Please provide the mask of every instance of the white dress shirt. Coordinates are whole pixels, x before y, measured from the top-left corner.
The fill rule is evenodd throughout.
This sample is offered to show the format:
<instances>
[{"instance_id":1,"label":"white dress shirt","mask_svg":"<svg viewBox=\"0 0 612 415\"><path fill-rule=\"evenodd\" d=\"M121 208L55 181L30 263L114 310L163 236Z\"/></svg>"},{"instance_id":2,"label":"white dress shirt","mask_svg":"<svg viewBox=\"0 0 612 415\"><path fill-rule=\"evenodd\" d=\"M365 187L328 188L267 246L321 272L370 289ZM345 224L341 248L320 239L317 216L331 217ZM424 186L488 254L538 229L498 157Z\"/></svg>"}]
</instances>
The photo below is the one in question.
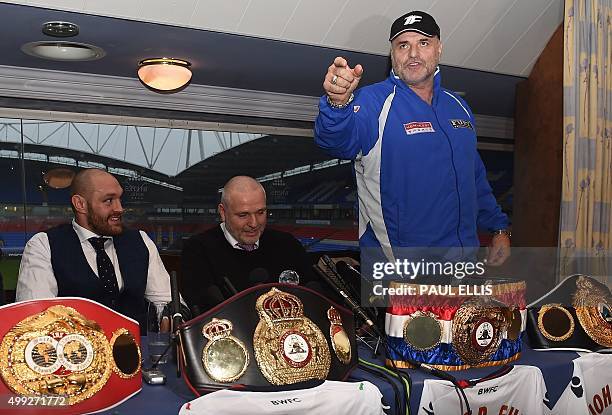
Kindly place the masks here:
<instances>
[{"instance_id":1,"label":"white dress shirt","mask_svg":"<svg viewBox=\"0 0 612 415\"><path fill-rule=\"evenodd\" d=\"M54 275L51 260L51 252L48 237L45 231L34 235L27 243L23 251L16 291L16 301L57 297L58 291L57 281ZM163 264L156 246L144 231L139 231L149 253L149 258L147 280L145 296L150 302L171 302L170 285L170 277ZM73 220L72 225L79 239L83 252L90 267L97 277L98 274L96 256L96 251L87 239L100 236L80 226ZM120 293L124 285L115 248L111 236L105 242L104 248L114 267Z\"/></svg>"},{"instance_id":2,"label":"white dress shirt","mask_svg":"<svg viewBox=\"0 0 612 415\"><path fill-rule=\"evenodd\" d=\"M244 250L244 248L240 246L240 245L239 241L234 238L227 229L224 222L220 222L220 226L226 239L231 246L235 249L242 250ZM259 248L259 240L257 240L254 244L254 250Z\"/></svg>"}]
</instances>

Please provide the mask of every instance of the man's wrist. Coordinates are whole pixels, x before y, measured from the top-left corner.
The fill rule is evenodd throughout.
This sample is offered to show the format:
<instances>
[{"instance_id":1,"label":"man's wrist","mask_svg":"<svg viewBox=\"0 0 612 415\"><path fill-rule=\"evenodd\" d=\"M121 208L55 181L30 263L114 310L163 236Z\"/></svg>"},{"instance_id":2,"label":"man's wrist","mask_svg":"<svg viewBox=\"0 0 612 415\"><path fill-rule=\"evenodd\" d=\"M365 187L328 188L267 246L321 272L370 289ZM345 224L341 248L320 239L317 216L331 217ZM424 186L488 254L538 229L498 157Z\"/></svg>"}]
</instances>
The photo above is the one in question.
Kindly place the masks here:
<instances>
[{"instance_id":1,"label":"man's wrist","mask_svg":"<svg viewBox=\"0 0 612 415\"><path fill-rule=\"evenodd\" d=\"M509 238L511 238L511 231L507 230L509 229L501 228L503 229L499 229L492 232L492 237L495 237L499 235L504 235L508 237Z\"/></svg>"},{"instance_id":2,"label":"man's wrist","mask_svg":"<svg viewBox=\"0 0 612 415\"><path fill-rule=\"evenodd\" d=\"M332 101L329 96L328 94L327 96L327 102L330 107L337 109L343 109L347 107L354 99L354 95L352 92L347 102L342 104L337 104Z\"/></svg>"}]
</instances>

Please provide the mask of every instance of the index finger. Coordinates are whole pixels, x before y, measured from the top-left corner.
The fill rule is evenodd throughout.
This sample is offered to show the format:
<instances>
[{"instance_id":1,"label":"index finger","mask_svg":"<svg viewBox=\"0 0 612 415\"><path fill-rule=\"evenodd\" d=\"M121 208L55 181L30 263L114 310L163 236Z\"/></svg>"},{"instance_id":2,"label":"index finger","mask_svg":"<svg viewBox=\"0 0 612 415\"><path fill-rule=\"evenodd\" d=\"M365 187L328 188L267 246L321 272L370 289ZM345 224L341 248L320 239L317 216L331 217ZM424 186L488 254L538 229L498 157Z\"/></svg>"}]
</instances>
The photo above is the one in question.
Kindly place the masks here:
<instances>
[{"instance_id":1,"label":"index finger","mask_svg":"<svg viewBox=\"0 0 612 415\"><path fill-rule=\"evenodd\" d=\"M339 67L346 67L348 64L347 60L342 57L336 57L333 62L334 66Z\"/></svg>"}]
</instances>

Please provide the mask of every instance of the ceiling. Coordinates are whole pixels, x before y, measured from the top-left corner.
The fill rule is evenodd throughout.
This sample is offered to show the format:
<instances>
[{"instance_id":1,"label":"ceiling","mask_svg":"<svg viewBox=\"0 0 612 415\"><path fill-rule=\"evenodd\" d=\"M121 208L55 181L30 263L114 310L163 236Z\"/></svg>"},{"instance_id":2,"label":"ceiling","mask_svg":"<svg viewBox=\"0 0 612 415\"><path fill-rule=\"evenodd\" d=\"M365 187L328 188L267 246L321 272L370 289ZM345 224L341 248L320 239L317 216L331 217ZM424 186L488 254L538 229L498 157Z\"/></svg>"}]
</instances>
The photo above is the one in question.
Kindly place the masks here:
<instances>
[{"instance_id":1,"label":"ceiling","mask_svg":"<svg viewBox=\"0 0 612 415\"><path fill-rule=\"evenodd\" d=\"M520 76L526 76L550 37L563 19L563 0L412 0L408 3L403 0L200 0L97 0L59 0L41 1L31 0L9 2L89 14L237 34L386 56L389 48L388 39L389 27L397 17L411 10L424 10L435 16L440 26L445 49L442 64Z\"/></svg>"},{"instance_id":2,"label":"ceiling","mask_svg":"<svg viewBox=\"0 0 612 415\"><path fill-rule=\"evenodd\" d=\"M375 82L386 76L388 69L388 31L392 21L407 10L405 1L337 0L104 0L0 1L0 51L3 57L0 67L0 96L179 110L184 108L189 111L239 115L243 114L275 118L273 110L264 115L241 108L233 112L222 105L206 106L200 96L228 96L238 102L245 93L260 98L264 92L274 97L280 119L312 120L316 110L316 97L322 94L322 77L334 56L341 55L365 67L364 84ZM440 23L443 43L443 85L453 90L465 92L465 97L476 114L513 118L515 85L527 76L540 53L563 19L563 0L411 0L409 8L429 11ZM26 42L51 39L41 33L41 24L51 20L71 21L80 25L80 34L72 40L101 46L108 54L100 61L67 63L41 60L24 54L19 48ZM192 85L174 96L156 94L141 87L135 76L137 62L144 58L170 55L192 61L194 74ZM285 102L297 97L310 107L309 112L297 116L281 112ZM114 96L104 87L109 85L114 87ZM116 100L117 91L123 91L124 96ZM259 105L252 101L251 108Z\"/></svg>"}]
</instances>

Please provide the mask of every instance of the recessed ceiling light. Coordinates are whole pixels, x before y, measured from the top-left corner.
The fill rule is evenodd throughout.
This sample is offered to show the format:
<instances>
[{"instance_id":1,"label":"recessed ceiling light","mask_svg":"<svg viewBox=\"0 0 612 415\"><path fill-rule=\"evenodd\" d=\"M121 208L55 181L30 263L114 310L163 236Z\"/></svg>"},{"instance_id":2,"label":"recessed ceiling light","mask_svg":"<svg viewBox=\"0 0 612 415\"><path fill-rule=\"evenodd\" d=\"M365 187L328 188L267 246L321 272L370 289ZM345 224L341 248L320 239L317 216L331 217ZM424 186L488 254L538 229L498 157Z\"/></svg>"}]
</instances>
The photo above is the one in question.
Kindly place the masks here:
<instances>
[{"instance_id":1,"label":"recessed ceiling light","mask_svg":"<svg viewBox=\"0 0 612 415\"><path fill-rule=\"evenodd\" d=\"M100 59L105 55L105 51L99 47L87 44L74 42L50 41L38 41L26 43L20 49L28 55L44 59L60 61L88 61Z\"/></svg>"},{"instance_id":2,"label":"recessed ceiling light","mask_svg":"<svg viewBox=\"0 0 612 415\"><path fill-rule=\"evenodd\" d=\"M42 29L43 34L54 37L70 37L78 35L79 31L78 25L69 22L57 21L51 21L43 24Z\"/></svg>"},{"instance_id":3,"label":"recessed ceiling light","mask_svg":"<svg viewBox=\"0 0 612 415\"><path fill-rule=\"evenodd\" d=\"M153 58L149 59L145 59L139 62L138 76L141 82L149 88L157 92L166 93L178 92L188 85L192 77L192 73L190 69L191 63L185 60L170 58Z\"/></svg>"}]
</instances>

